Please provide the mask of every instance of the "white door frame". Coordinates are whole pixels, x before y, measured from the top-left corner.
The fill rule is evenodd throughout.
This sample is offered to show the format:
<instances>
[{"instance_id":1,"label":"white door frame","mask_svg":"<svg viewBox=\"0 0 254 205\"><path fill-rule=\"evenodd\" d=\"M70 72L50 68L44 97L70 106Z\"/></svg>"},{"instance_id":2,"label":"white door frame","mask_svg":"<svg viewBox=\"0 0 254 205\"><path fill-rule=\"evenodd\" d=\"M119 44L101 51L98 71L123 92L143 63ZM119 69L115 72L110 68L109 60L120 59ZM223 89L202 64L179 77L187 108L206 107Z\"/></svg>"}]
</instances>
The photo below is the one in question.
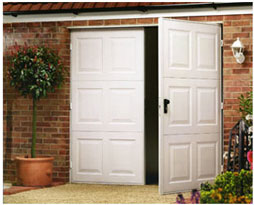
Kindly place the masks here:
<instances>
[{"instance_id":1,"label":"white door frame","mask_svg":"<svg viewBox=\"0 0 254 205\"><path fill-rule=\"evenodd\" d=\"M148 27L158 27L158 24L140 24L138 25L126 25L96 26L85 26L69 27L70 31L79 29L83 30L96 29L104 29L109 28L107 29L116 28L130 28L143 27L141 28ZM220 60L221 68L221 73L220 86L221 92L220 96L221 102L221 110L220 114L221 122L221 150L221 156L219 156L223 159L222 155L224 150L223 147L223 142L224 137L223 128L223 118L221 117L223 113L223 83L222 85L223 79L223 64L222 66L223 58L223 52L221 52ZM71 88L72 84L71 80L70 81L70 131L69 135L71 140L72 133L71 135L72 126L71 124L72 112L72 90ZM70 151L70 165L69 180L70 184L72 182L71 178L72 174L72 151L72 142L70 139L69 149ZM158 101L159 111L158 109L159 115L160 115L162 111L162 98L159 97ZM218 21L213 21L209 22L201 22L199 23L214 24L220 24L220 25L224 22ZM221 159L221 169L223 169L224 162ZM159 69L158 73L160 79L161 76L161 71ZM158 50L159 60L160 58L160 50ZM160 143L162 142L159 138L159 147L161 147ZM162 174L161 173L161 170L159 169L158 175ZM70 46L70 51L72 50L71 41ZM72 55L70 55L71 59L70 62L70 66L72 59ZM158 160L160 165L160 157ZM72 69L71 65L70 67L70 71ZM159 133L160 131L160 124L159 126ZM71 79L71 72L70 73L70 79ZM223 35L221 35L221 38L223 38ZM158 183L161 184L160 180ZM195 21L193 21L197 23L199 22ZM157 67L160 68L160 66ZM159 40L160 42L160 37Z\"/></svg>"}]
</instances>

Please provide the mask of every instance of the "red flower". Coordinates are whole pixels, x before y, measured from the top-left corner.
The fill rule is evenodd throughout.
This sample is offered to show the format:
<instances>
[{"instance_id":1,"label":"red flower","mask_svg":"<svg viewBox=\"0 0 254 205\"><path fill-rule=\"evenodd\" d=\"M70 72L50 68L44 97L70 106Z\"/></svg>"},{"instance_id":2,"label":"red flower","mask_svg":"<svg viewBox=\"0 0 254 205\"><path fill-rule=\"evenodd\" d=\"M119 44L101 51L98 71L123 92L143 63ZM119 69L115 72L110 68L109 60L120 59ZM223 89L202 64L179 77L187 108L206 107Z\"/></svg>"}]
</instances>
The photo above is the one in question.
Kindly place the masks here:
<instances>
[{"instance_id":1,"label":"red flower","mask_svg":"<svg viewBox=\"0 0 254 205\"><path fill-rule=\"evenodd\" d=\"M251 169L253 169L253 152L251 151L250 150L247 154L247 158L249 162L251 165Z\"/></svg>"},{"instance_id":2,"label":"red flower","mask_svg":"<svg viewBox=\"0 0 254 205\"><path fill-rule=\"evenodd\" d=\"M33 52L37 52L38 48L38 46L34 46L33 48Z\"/></svg>"},{"instance_id":3,"label":"red flower","mask_svg":"<svg viewBox=\"0 0 254 205\"><path fill-rule=\"evenodd\" d=\"M35 56L33 61L36 62L37 60L37 56Z\"/></svg>"}]
</instances>

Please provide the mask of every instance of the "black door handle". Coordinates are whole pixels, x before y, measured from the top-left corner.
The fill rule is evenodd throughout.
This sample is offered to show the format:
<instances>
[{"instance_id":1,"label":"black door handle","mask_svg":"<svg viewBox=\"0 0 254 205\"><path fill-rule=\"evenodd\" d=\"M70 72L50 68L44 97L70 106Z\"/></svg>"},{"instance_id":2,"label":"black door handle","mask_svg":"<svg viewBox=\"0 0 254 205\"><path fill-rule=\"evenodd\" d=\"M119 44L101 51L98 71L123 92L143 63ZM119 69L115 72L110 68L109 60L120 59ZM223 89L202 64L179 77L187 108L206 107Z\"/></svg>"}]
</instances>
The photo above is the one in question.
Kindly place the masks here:
<instances>
[{"instance_id":1,"label":"black door handle","mask_svg":"<svg viewBox=\"0 0 254 205\"><path fill-rule=\"evenodd\" d=\"M166 99L164 99L164 113L167 113L168 111L167 105L170 103L170 100Z\"/></svg>"}]
</instances>

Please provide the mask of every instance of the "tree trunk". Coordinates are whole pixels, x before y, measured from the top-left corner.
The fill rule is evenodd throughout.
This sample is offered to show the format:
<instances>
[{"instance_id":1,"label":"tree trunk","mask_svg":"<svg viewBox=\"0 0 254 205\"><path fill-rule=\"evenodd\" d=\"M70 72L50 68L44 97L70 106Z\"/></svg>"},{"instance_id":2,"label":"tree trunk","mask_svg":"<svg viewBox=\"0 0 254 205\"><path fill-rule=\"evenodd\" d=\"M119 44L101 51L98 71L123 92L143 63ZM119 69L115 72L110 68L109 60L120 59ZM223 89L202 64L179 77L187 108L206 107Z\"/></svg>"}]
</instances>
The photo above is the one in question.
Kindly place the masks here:
<instances>
[{"instance_id":1,"label":"tree trunk","mask_svg":"<svg viewBox=\"0 0 254 205\"><path fill-rule=\"evenodd\" d=\"M37 115L37 100L35 99L33 99L33 112L32 127L32 140L31 153L31 157L34 158L36 157L35 151L36 141L36 131Z\"/></svg>"}]
</instances>

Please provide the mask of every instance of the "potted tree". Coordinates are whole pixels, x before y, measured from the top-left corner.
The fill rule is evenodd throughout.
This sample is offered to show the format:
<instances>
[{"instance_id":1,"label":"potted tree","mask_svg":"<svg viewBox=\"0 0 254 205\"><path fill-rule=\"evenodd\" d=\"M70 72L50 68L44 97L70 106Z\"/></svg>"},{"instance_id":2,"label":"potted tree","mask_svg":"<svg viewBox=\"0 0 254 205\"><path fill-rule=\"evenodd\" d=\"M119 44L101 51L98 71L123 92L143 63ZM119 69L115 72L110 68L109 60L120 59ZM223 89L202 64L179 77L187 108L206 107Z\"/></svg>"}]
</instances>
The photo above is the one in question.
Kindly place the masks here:
<instances>
[{"instance_id":1,"label":"potted tree","mask_svg":"<svg viewBox=\"0 0 254 205\"><path fill-rule=\"evenodd\" d=\"M37 112L37 103L42 97L46 97L48 92L53 92L56 86L60 87L64 79L64 68L62 64L59 60L59 56L53 52L53 50L44 46L28 46L26 45L21 47L16 44L14 53L12 51L11 61L11 65L8 70L7 74L10 80L10 85L16 88L22 96L31 98L33 102L32 131L31 157L16 157L17 165L17 173L18 183L27 186L48 186L52 183L52 179L53 157L36 157L36 134Z\"/></svg>"}]
</instances>

